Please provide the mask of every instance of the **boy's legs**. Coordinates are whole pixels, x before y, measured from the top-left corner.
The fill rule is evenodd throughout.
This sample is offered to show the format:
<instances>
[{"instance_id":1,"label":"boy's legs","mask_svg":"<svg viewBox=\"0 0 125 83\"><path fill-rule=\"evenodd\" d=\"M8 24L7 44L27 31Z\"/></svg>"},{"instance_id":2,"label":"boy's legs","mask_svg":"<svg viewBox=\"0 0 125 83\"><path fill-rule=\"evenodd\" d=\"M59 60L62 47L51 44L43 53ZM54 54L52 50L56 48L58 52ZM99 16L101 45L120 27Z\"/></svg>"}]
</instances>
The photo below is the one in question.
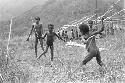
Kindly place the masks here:
<instances>
[{"instance_id":1,"label":"boy's legs","mask_svg":"<svg viewBox=\"0 0 125 83\"><path fill-rule=\"evenodd\" d=\"M95 53L91 52L88 53L88 54L82 62L82 64L80 64L80 68L78 68L72 73L74 73L80 69L81 69L81 66L84 72L85 68L82 66L86 65L87 61L88 62L94 57Z\"/></svg>"},{"instance_id":2,"label":"boy's legs","mask_svg":"<svg viewBox=\"0 0 125 83\"><path fill-rule=\"evenodd\" d=\"M103 61L102 63L100 53L99 50L96 56L97 63L102 67L103 65Z\"/></svg>"},{"instance_id":3,"label":"boy's legs","mask_svg":"<svg viewBox=\"0 0 125 83\"><path fill-rule=\"evenodd\" d=\"M50 46L51 56L51 61L53 61L53 50L54 50L53 46L54 45Z\"/></svg>"},{"instance_id":4,"label":"boy's legs","mask_svg":"<svg viewBox=\"0 0 125 83\"><path fill-rule=\"evenodd\" d=\"M106 69L106 67L101 60L100 52L98 50L98 52L96 56L97 63L101 66L99 69L99 70L101 74L105 74L106 72L107 67Z\"/></svg>"},{"instance_id":5,"label":"boy's legs","mask_svg":"<svg viewBox=\"0 0 125 83\"><path fill-rule=\"evenodd\" d=\"M39 38L35 37L35 52L37 58L37 49L38 39Z\"/></svg>"},{"instance_id":6,"label":"boy's legs","mask_svg":"<svg viewBox=\"0 0 125 83\"><path fill-rule=\"evenodd\" d=\"M43 54L44 56L46 52L47 53L49 46L47 44L45 51L36 59L39 59Z\"/></svg>"},{"instance_id":7,"label":"boy's legs","mask_svg":"<svg viewBox=\"0 0 125 83\"><path fill-rule=\"evenodd\" d=\"M43 39L41 38L38 40L40 41L40 45L43 51L44 51L43 43Z\"/></svg>"},{"instance_id":8,"label":"boy's legs","mask_svg":"<svg viewBox=\"0 0 125 83\"><path fill-rule=\"evenodd\" d=\"M88 61L89 62L94 56L94 53L89 52L87 56L85 58L80 65L80 69L81 67L83 71L85 71L85 67L84 67Z\"/></svg>"},{"instance_id":9,"label":"boy's legs","mask_svg":"<svg viewBox=\"0 0 125 83\"><path fill-rule=\"evenodd\" d=\"M82 65L86 65L87 61L88 62L94 57L95 53L91 52L88 53L88 54L82 62Z\"/></svg>"}]
</instances>

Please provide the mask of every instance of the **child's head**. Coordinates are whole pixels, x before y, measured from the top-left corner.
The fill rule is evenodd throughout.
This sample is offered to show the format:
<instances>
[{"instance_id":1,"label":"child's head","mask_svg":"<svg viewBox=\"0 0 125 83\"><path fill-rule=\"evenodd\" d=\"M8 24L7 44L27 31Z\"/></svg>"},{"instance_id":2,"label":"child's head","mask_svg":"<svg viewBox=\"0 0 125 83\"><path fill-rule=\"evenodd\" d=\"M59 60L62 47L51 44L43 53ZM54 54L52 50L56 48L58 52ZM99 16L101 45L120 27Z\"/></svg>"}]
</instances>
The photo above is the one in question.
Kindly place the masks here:
<instances>
[{"instance_id":1,"label":"child's head","mask_svg":"<svg viewBox=\"0 0 125 83\"><path fill-rule=\"evenodd\" d=\"M91 28L93 24L93 21L91 20L89 20L88 23Z\"/></svg>"},{"instance_id":2,"label":"child's head","mask_svg":"<svg viewBox=\"0 0 125 83\"><path fill-rule=\"evenodd\" d=\"M35 17L36 22L39 22L40 21L40 17L36 16L38 17Z\"/></svg>"},{"instance_id":3,"label":"child's head","mask_svg":"<svg viewBox=\"0 0 125 83\"><path fill-rule=\"evenodd\" d=\"M81 34L84 35L88 33L89 33L89 26L86 24L81 24L79 27Z\"/></svg>"},{"instance_id":4,"label":"child's head","mask_svg":"<svg viewBox=\"0 0 125 83\"><path fill-rule=\"evenodd\" d=\"M52 24L48 24L48 27L49 31L53 31L54 27L54 25Z\"/></svg>"}]
</instances>

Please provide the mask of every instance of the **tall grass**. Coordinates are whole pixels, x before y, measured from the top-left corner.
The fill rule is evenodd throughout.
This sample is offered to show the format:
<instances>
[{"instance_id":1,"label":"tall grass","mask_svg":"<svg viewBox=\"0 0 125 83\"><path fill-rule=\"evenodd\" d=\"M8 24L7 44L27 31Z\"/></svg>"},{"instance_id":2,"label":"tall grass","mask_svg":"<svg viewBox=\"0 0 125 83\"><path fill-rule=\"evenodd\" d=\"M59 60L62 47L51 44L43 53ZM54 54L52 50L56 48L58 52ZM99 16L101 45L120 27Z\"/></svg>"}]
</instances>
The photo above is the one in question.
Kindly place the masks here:
<instances>
[{"instance_id":1,"label":"tall grass","mask_svg":"<svg viewBox=\"0 0 125 83\"><path fill-rule=\"evenodd\" d=\"M15 38L11 40L9 48L9 54L10 58L8 67L7 65L6 67L6 56L5 58L6 52L6 45L3 44L5 43L1 43L0 60L0 73L1 77L0 78L0 82L7 83L46 83L44 82L53 83L65 83L72 82L76 83L80 82L89 83L120 83L125 82L125 57L124 55L125 51L124 42L125 40L123 31L122 33L119 32L115 34L116 35L106 37L105 39L98 39L97 42L98 47L102 47L110 49L108 50L101 51L102 62L103 61L105 65L104 69L100 67L99 66L94 58L89 62L87 64L84 71L81 69L77 70L75 73L71 73L78 68L80 63L84 58L86 56L85 49L78 47L69 47L64 45L66 44L60 41L61 40L56 40L54 44L55 48L54 49L54 61L55 62L51 63L50 58L50 53L48 50L47 57L42 56L40 60L36 60L34 50L34 45L31 45L35 42L34 41L32 36L30 42L25 41L27 37L15 37ZM38 46L38 54L42 53L40 46ZM51 68L50 65L53 64Z\"/></svg>"}]
</instances>

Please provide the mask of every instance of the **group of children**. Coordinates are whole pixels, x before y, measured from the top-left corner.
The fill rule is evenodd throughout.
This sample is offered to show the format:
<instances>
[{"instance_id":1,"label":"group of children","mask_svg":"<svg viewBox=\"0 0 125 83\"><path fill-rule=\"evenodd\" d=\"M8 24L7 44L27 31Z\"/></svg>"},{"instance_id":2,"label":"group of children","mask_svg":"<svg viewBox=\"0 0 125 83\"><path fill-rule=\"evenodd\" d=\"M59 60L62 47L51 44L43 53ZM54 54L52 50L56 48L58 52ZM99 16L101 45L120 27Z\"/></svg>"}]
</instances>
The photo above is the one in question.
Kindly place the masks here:
<instances>
[{"instance_id":1,"label":"group of children","mask_svg":"<svg viewBox=\"0 0 125 83\"><path fill-rule=\"evenodd\" d=\"M54 27L54 25L52 24L48 24L48 28L49 32L45 33L44 37L42 34L43 34L43 29L42 24L38 23L40 22L40 18L39 17L35 17L35 22L36 20L35 24L32 25L32 28L30 33L27 39L28 42L29 40L29 38L34 30L35 34L35 50L36 58L39 59L40 59L40 58L42 55L47 56L45 54L48 50L49 47L51 51L51 61L53 61L53 44L55 37L55 36L64 41L66 41L59 36L53 31ZM39 40L41 47L44 52L38 57L37 54L37 48L38 40ZM44 50L43 44L43 40L46 36L47 38L46 45L46 49Z\"/></svg>"},{"instance_id":2,"label":"group of children","mask_svg":"<svg viewBox=\"0 0 125 83\"><path fill-rule=\"evenodd\" d=\"M71 30L66 31L68 30L62 30L62 33L59 32L61 31L58 31L58 35L60 36L67 41L71 40L78 39L79 35L77 30L75 30L71 29ZM74 28L76 28L75 26Z\"/></svg>"},{"instance_id":3,"label":"group of children","mask_svg":"<svg viewBox=\"0 0 125 83\"><path fill-rule=\"evenodd\" d=\"M35 51L37 59L41 59L40 58L43 54L46 57L45 53L49 50L47 49L50 48L51 52L51 61L53 61L53 55L54 57L53 51L54 45L53 47L54 38L55 36L59 38L60 39L65 42L65 39L62 38L53 31L54 27L54 25L52 24L48 24L48 28L49 32L45 33L44 37L42 34L43 34L43 29L42 24L39 24L40 19L41 18L37 17L35 18L36 22L33 26L32 24L32 28L28 38L27 37L27 41L29 41L29 38L33 31L35 32ZM96 46L95 37L97 34L101 34L102 31L104 31L104 26L103 22L104 18L103 16L101 20L101 25L102 25L101 29L96 31L92 31L92 27L93 23L94 22L90 21L89 26L86 24L82 23L79 27L79 29L81 33L81 37L83 37L83 41L85 45L86 43L86 49L88 52L88 54L83 61L82 60L81 66L86 65L86 63L90 61L93 57L96 57L97 63L101 66L103 66L103 62L101 60L100 51L99 53L99 48ZM39 56L37 56L37 45L39 39L41 47L44 52ZM46 44L46 48L44 51L43 44L43 40L46 36L47 37Z\"/></svg>"}]
</instances>

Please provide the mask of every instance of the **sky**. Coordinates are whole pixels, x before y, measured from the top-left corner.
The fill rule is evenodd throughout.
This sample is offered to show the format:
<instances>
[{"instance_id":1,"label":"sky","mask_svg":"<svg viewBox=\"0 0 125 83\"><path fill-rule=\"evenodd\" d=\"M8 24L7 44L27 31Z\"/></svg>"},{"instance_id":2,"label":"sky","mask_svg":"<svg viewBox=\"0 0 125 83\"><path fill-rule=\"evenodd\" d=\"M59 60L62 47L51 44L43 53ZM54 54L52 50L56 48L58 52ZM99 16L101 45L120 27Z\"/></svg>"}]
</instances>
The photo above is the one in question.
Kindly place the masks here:
<instances>
[{"instance_id":1,"label":"sky","mask_svg":"<svg viewBox=\"0 0 125 83\"><path fill-rule=\"evenodd\" d=\"M41 5L45 3L47 0L0 0L0 20L4 20L17 15L17 16L28 10L37 5Z\"/></svg>"}]
</instances>

